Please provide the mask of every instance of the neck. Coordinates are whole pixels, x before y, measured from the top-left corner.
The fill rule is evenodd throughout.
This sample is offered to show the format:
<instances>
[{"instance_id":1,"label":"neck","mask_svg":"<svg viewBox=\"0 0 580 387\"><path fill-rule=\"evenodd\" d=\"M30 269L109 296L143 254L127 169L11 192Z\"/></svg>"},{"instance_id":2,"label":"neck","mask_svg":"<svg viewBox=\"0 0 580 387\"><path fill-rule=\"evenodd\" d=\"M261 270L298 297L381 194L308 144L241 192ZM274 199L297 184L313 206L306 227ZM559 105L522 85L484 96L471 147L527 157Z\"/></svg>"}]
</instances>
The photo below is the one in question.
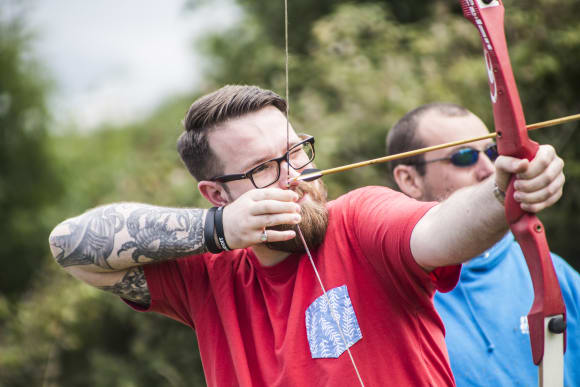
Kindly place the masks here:
<instances>
[{"instance_id":1,"label":"neck","mask_svg":"<svg viewBox=\"0 0 580 387\"><path fill-rule=\"evenodd\" d=\"M292 253L277 250L273 250L263 245L256 245L251 247L255 255L262 266L273 266L285 260Z\"/></svg>"}]
</instances>

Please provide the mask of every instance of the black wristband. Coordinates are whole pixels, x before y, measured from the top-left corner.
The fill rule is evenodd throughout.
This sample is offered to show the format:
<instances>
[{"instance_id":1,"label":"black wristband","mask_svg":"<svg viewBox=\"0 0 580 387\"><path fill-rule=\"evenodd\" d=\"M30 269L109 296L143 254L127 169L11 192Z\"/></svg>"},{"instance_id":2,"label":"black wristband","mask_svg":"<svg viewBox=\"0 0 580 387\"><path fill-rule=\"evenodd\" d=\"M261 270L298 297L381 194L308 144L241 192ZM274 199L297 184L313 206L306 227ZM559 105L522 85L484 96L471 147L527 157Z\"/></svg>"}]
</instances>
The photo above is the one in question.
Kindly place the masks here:
<instances>
[{"instance_id":1,"label":"black wristband","mask_svg":"<svg viewBox=\"0 0 580 387\"><path fill-rule=\"evenodd\" d=\"M207 211L204 227L204 234L205 246L207 247L208 251L214 254L220 253L223 250L219 248L215 242L214 235L214 214L217 208L213 207Z\"/></svg>"},{"instance_id":2,"label":"black wristband","mask_svg":"<svg viewBox=\"0 0 580 387\"><path fill-rule=\"evenodd\" d=\"M215 213L215 225L218 241L222 249L226 251L230 251L231 249L227 244L225 238L225 236L223 226L223 211L224 207L222 206L218 208L217 209Z\"/></svg>"}]
</instances>

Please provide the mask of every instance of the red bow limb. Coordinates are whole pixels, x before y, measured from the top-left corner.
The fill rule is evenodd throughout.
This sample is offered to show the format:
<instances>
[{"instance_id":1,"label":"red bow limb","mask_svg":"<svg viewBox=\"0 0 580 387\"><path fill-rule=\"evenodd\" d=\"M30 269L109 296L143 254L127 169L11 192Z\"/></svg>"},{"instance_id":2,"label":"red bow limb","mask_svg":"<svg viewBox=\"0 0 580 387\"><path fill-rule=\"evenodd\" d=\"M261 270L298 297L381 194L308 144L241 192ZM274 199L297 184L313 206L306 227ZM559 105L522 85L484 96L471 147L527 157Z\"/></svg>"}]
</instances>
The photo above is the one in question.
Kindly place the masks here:
<instances>
[{"instance_id":1,"label":"red bow limb","mask_svg":"<svg viewBox=\"0 0 580 387\"><path fill-rule=\"evenodd\" d=\"M532 160L537 152L539 145L528 138L525 120L509 58L504 30L504 8L501 0L460 0L464 16L474 23L479 32L483 43L484 57L488 75L499 154ZM552 263L550 253L543 226L536 216L523 210L513 197L513 176L506 192L505 212L510 227L524 254L531 276L534 292L534 300L528 316L528 322L534 363L542 365L546 342L552 345L553 337L564 342L557 342L565 352L565 324L566 312L559 285Z\"/></svg>"}]
</instances>

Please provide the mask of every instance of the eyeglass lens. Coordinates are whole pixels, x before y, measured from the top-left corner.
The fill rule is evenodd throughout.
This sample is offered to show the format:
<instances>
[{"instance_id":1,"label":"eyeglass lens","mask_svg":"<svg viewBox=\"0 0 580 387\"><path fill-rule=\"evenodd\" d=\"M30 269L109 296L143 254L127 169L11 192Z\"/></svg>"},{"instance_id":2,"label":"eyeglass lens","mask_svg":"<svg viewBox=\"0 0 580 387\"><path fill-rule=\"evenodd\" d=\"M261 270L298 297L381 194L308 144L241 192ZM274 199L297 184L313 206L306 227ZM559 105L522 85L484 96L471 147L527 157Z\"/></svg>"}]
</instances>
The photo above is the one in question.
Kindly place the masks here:
<instances>
[{"instance_id":1,"label":"eyeglass lens","mask_svg":"<svg viewBox=\"0 0 580 387\"><path fill-rule=\"evenodd\" d=\"M251 172L251 177L254 183L257 188L264 188L274 183L279 179L280 171L280 162L276 160L271 160L259 166ZM313 145L309 142L305 142L291 149L288 153L288 161L291 167L296 170L301 169L313 160L314 156L314 150Z\"/></svg>"}]
</instances>

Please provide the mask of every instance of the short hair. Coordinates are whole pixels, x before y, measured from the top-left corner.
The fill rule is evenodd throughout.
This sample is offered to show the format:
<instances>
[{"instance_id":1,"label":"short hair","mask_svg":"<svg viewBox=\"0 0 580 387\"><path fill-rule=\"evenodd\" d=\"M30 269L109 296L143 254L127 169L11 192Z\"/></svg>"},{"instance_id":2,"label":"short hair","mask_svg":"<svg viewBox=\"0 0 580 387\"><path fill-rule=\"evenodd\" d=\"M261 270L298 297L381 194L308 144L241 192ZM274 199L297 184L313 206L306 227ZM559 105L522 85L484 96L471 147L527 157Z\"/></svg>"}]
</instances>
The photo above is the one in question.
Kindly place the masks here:
<instances>
[{"instance_id":1,"label":"short hair","mask_svg":"<svg viewBox=\"0 0 580 387\"><path fill-rule=\"evenodd\" d=\"M183 123L185 131L181 134L177 142L177 149L183 162L190 173L197 181L208 180L223 173L223 166L218 156L213 153L208 142L208 134L227 121L258 111L268 106L274 106L286 116L287 110L287 102L277 94L269 90L262 89L256 86L242 85L226 85L218 90L203 96L193 102L186 115Z\"/></svg>"},{"instance_id":2,"label":"short hair","mask_svg":"<svg viewBox=\"0 0 580 387\"><path fill-rule=\"evenodd\" d=\"M437 102L419 106L404 115L390 130L386 139L387 154L390 155L401 153L421 148L425 146L423 139L418 134L417 129L423 116L428 113L433 111L448 117L455 117L469 115L470 111L463 107L453 103ZM389 162L389 169L391 177L395 167L400 164L407 165L413 165L422 177L425 173L424 155L422 154L402 159Z\"/></svg>"}]
</instances>

